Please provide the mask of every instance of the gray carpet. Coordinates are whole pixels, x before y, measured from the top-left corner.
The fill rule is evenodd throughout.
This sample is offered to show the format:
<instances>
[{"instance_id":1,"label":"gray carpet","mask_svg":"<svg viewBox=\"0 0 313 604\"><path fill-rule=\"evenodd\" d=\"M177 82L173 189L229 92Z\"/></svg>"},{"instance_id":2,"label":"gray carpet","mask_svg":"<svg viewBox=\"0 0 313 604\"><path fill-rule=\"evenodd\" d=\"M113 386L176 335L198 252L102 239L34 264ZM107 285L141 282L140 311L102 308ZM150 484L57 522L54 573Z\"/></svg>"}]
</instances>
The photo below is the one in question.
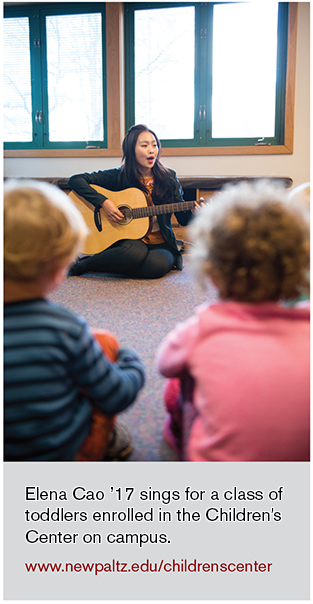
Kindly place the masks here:
<instances>
[{"instance_id":1,"label":"gray carpet","mask_svg":"<svg viewBox=\"0 0 313 604\"><path fill-rule=\"evenodd\" d=\"M184 259L185 266L183 271L173 271L160 280L136 280L118 276L99 274L91 274L80 277L71 277L55 292L49 296L51 300L69 309L78 315L83 316L91 327L109 329L118 339L120 343L134 348L140 355L146 366L146 384L133 405L121 415L121 419L127 424L132 434L134 449L130 461L176 461L176 455L163 440L163 427L165 416L163 400L164 378L157 373L154 362L156 349L163 338L175 325L192 315L195 307L206 299L212 300L216 298L216 289L209 287L205 296L194 281L188 264L189 258L185 254Z\"/></svg>"}]
</instances>

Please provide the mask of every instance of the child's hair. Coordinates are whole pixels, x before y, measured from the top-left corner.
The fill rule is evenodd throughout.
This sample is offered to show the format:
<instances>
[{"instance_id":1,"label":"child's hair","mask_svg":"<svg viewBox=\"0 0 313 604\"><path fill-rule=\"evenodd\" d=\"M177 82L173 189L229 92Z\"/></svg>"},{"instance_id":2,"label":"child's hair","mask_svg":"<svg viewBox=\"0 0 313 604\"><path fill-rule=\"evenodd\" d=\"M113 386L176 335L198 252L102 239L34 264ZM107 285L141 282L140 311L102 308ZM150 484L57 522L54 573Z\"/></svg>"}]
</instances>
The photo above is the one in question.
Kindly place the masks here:
<instances>
[{"instance_id":1,"label":"child's hair","mask_svg":"<svg viewBox=\"0 0 313 604\"><path fill-rule=\"evenodd\" d=\"M225 189L213 199L211 204L199 210L190 228L190 232L194 247L191 253L197 280L203 285L204 280L211 276L219 291L220 298L249 302L258 302L296 299L309 288L308 276L310 255L309 246L309 225L297 210L288 206L286 191L270 183L259 181L254 185L244 183Z\"/></svg>"},{"instance_id":2,"label":"child's hair","mask_svg":"<svg viewBox=\"0 0 313 604\"><path fill-rule=\"evenodd\" d=\"M4 187L4 275L6 279L21 280L35 280L51 271L65 266L75 258L82 247L88 230L82 215L65 193L53 185L47 183L21 179L6 181Z\"/></svg>"},{"instance_id":3,"label":"child's hair","mask_svg":"<svg viewBox=\"0 0 313 604\"><path fill-rule=\"evenodd\" d=\"M300 211L309 224L310 220L310 182L305 182L293 189L291 191L288 195L288 202L289 206L299 210Z\"/></svg>"}]
</instances>

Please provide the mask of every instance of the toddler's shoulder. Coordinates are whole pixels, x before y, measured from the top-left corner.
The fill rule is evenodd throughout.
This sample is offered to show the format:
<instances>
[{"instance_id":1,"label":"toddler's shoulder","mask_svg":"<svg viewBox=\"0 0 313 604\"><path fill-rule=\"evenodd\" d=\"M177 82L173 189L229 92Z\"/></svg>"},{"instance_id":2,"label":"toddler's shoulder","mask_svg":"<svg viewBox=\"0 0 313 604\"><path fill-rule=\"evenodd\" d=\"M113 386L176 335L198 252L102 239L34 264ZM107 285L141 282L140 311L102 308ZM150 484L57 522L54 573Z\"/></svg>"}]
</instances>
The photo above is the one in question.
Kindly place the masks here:
<instances>
[{"instance_id":1,"label":"toddler's shoulder","mask_svg":"<svg viewBox=\"0 0 313 604\"><path fill-rule=\"evenodd\" d=\"M48 302L47 309L47 318L53 323L55 323L56 328L74 336L77 336L87 329L87 325L85 320L70 310L52 302Z\"/></svg>"}]
</instances>

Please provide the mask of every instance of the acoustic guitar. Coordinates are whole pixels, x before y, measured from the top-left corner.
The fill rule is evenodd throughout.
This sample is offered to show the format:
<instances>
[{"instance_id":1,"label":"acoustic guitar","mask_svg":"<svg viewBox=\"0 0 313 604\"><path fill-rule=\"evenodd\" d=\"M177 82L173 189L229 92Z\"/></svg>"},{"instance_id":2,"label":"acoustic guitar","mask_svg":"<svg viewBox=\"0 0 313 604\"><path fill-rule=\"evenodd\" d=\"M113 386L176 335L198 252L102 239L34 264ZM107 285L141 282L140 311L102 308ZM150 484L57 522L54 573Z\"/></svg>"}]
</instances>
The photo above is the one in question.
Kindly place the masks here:
<instances>
[{"instance_id":1,"label":"acoustic guitar","mask_svg":"<svg viewBox=\"0 0 313 604\"><path fill-rule=\"evenodd\" d=\"M100 209L100 214L102 226L101 232L96 227L94 219L94 206L82 197L72 191L69 196L83 215L89 230L84 249L84 253L89 254L94 254L106 249L114 243L123 239L142 239L147 233L149 229L149 219L154 216L162 214L171 214L175 212L189 210L195 208L195 201L180 202L172 204L168 204L152 206L148 206L144 193L140 190L136 188L130 188L120 191L114 192L95 185L91 185L96 191L102 194L114 203L125 217L118 223L114 223L109 220L103 208Z\"/></svg>"}]
</instances>

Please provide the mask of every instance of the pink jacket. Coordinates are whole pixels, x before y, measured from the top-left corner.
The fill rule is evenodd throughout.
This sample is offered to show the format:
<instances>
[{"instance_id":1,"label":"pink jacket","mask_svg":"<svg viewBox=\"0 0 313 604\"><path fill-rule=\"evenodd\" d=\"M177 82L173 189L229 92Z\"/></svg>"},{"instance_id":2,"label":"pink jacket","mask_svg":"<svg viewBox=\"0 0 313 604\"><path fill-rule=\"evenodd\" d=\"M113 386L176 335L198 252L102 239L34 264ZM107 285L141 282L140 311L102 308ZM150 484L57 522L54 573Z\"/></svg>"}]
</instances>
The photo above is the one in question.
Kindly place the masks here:
<instances>
[{"instance_id":1,"label":"pink jacket","mask_svg":"<svg viewBox=\"0 0 313 604\"><path fill-rule=\"evenodd\" d=\"M176 377L185 370L195 379L194 404L198 414L192 426L188 446L188 459L192 461L309 461L309 380L310 376L309 355L309 306L287 307L271 302L256 304L220 301L200 306L196 314L170 332L160 346L157 355L157 366L160 373L166 377Z\"/></svg>"}]
</instances>

